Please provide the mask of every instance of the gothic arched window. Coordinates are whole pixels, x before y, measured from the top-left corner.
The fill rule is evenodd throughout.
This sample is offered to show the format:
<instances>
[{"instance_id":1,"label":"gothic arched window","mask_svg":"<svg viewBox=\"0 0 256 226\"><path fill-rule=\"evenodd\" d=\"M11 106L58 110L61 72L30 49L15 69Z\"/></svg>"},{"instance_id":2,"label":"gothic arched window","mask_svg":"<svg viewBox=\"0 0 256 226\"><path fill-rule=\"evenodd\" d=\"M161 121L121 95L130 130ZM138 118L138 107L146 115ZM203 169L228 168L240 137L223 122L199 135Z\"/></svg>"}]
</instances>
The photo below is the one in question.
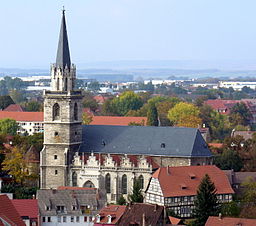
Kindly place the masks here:
<instances>
[{"instance_id":1,"label":"gothic arched window","mask_svg":"<svg viewBox=\"0 0 256 226\"><path fill-rule=\"evenodd\" d=\"M73 172L72 177L72 186L75 187L77 186L77 173L75 172Z\"/></svg>"},{"instance_id":2,"label":"gothic arched window","mask_svg":"<svg viewBox=\"0 0 256 226\"><path fill-rule=\"evenodd\" d=\"M144 187L144 179L143 175L141 175L138 177L138 181L141 189L145 188Z\"/></svg>"},{"instance_id":3,"label":"gothic arched window","mask_svg":"<svg viewBox=\"0 0 256 226\"><path fill-rule=\"evenodd\" d=\"M124 174L122 177L122 187L121 185L122 189L122 194L127 194L127 176Z\"/></svg>"},{"instance_id":4,"label":"gothic arched window","mask_svg":"<svg viewBox=\"0 0 256 226\"><path fill-rule=\"evenodd\" d=\"M60 118L60 107L58 103L55 103L53 106L53 120L59 120Z\"/></svg>"},{"instance_id":5,"label":"gothic arched window","mask_svg":"<svg viewBox=\"0 0 256 226\"><path fill-rule=\"evenodd\" d=\"M67 91L68 84L68 80L66 76L64 83L64 91Z\"/></svg>"},{"instance_id":6,"label":"gothic arched window","mask_svg":"<svg viewBox=\"0 0 256 226\"><path fill-rule=\"evenodd\" d=\"M109 173L105 176L105 185L106 193L111 193L111 177Z\"/></svg>"},{"instance_id":7,"label":"gothic arched window","mask_svg":"<svg viewBox=\"0 0 256 226\"><path fill-rule=\"evenodd\" d=\"M89 181L85 182L86 183L82 186L84 187L93 188L96 186L90 181Z\"/></svg>"},{"instance_id":8,"label":"gothic arched window","mask_svg":"<svg viewBox=\"0 0 256 226\"><path fill-rule=\"evenodd\" d=\"M75 103L74 108L74 120L78 120L78 107L77 103Z\"/></svg>"}]
</instances>

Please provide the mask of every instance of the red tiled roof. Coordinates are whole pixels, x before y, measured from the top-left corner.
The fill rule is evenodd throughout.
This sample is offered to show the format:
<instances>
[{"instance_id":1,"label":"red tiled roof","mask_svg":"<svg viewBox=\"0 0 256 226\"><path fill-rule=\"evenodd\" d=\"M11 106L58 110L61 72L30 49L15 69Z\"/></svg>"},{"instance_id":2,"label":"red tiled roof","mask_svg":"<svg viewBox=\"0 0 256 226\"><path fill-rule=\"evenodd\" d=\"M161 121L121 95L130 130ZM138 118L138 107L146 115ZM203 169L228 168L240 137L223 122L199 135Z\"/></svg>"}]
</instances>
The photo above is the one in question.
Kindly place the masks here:
<instances>
[{"instance_id":1,"label":"red tiled roof","mask_svg":"<svg viewBox=\"0 0 256 226\"><path fill-rule=\"evenodd\" d=\"M3 111L16 112L23 112L24 111L22 107L20 105L16 104L10 104L10 105L3 110Z\"/></svg>"},{"instance_id":2,"label":"red tiled roof","mask_svg":"<svg viewBox=\"0 0 256 226\"><path fill-rule=\"evenodd\" d=\"M158 179L163 193L164 197L187 196L196 195L198 187L200 183L202 178L207 174L209 175L211 179L214 183L217 190L217 194L230 194L234 193L234 192L225 173L221 170L215 166L211 165L205 166L191 166L169 167L161 167L154 173L152 177ZM192 180L191 174L196 175ZM183 190L182 187L186 187Z\"/></svg>"},{"instance_id":3,"label":"red tiled roof","mask_svg":"<svg viewBox=\"0 0 256 226\"><path fill-rule=\"evenodd\" d=\"M255 226L256 224L256 219L237 218L224 217L220 218L221 217L216 217L210 216L207 221L205 225L206 226Z\"/></svg>"},{"instance_id":4,"label":"red tiled roof","mask_svg":"<svg viewBox=\"0 0 256 226\"><path fill-rule=\"evenodd\" d=\"M221 110L225 110L225 112L219 112L222 114L229 114L232 107L237 103L242 102L239 100L224 100L217 99L213 100L208 100L204 102L206 104L210 106L215 110L217 111Z\"/></svg>"},{"instance_id":5,"label":"red tiled roof","mask_svg":"<svg viewBox=\"0 0 256 226\"><path fill-rule=\"evenodd\" d=\"M169 216L169 219L172 225L178 225L181 221L181 219L175 217Z\"/></svg>"},{"instance_id":6,"label":"red tiled roof","mask_svg":"<svg viewBox=\"0 0 256 226\"><path fill-rule=\"evenodd\" d=\"M110 98L106 97L105 97L101 95L96 95L98 96L94 96L93 99L97 101L99 104L102 104L108 99Z\"/></svg>"},{"instance_id":7,"label":"red tiled roof","mask_svg":"<svg viewBox=\"0 0 256 226\"><path fill-rule=\"evenodd\" d=\"M128 126L130 122L131 123L133 122L138 123L143 123L144 121L144 125L146 125L147 119L147 117L123 117L105 116L94 116L92 122L91 121L90 125L113 125L124 126Z\"/></svg>"},{"instance_id":8,"label":"red tiled roof","mask_svg":"<svg viewBox=\"0 0 256 226\"><path fill-rule=\"evenodd\" d=\"M15 199L10 201L12 202L12 203L18 212L21 217L27 216L31 219L33 218L37 219L39 214L38 204L38 200L34 199Z\"/></svg>"},{"instance_id":9,"label":"red tiled roof","mask_svg":"<svg viewBox=\"0 0 256 226\"><path fill-rule=\"evenodd\" d=\"M0 221L1 223L1 218L8 222L10 225L15 226L13 225L25 226L25 224L21 218L19 214L15 208L11 201L7 196L8 195L0 195Z\"/></svg>"},{"instance_id":10,"label":"red tiled roof","mask_svg":"<svg viewBox=\"0 0 256 226\"><path fill-rule=\"evenodd\" d=\"M223 143L208 143L209 147L218 148L222 148L223 147Z\"/></svg>"},{"instance_id":11,"label":"red tiled roof","mask_svg":"<svg viewBox=\"0 0 256 226\"><path fill-rule=\"evenodd\" d=\"M99 213L101 217L100 223L103 224L108 222L108 217L106 216L111 215L112 217L112 219L111 224L115 224L118 223L118 222L124 213L126 209L127 206L119 205L110 205L101 209Z\"/></svg>"},{"instance_id":12,"label":"red tiled roof","mask_svg":"<svg viewBox=\"0 0 256 226\"><path fill-rule=\"evenodd\" d=\"M43 112L14 112L0 111L0 119L3 119L8 118L13 119L17 121L20 121L43 122Z\"/></svg>"},{"instance_id":13,"label":"red tiled roof","mask_svg":"<svg viewBox=\"0 0 256 226\"><path fill-rule=\"evenodd\" d=\"M96 188L84 187L72 187L64 186L60 186L56 189L59 190L96 190Z\"/></svg>"}]
</instances>

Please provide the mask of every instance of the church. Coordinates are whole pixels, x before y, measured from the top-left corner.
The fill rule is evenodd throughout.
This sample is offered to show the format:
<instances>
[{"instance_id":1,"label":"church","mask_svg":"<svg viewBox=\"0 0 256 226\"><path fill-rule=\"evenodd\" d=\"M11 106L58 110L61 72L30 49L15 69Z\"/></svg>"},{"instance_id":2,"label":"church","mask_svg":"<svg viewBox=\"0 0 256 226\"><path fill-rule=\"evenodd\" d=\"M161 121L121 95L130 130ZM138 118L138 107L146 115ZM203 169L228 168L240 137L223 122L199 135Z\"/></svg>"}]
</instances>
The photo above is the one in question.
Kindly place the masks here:
<instances>
[{"instance_id":1,"label":"church","mask_svg":"<svg viewBox=\"0 0 256 226\"><path fill-rule=\"evenodd\" d=\"M135 178L139 180L141 188L145 191L152 174L158 167L175 166L204 165L208 165L212 164L212 155L198 129L192 128L162 127L140 126L114 126L82 125L82 90L75 90L76 74L76 66L71 62L65 16L65 12L63 9L57 53L56 63L51 65L51 90L44 90L44 146L40 154L40 189L54 189L60 186L93 187L100 189L106 193L108 202L116 202L121 194L126 198L132 190L133 183Z\"/></svg>"}]
</instances>

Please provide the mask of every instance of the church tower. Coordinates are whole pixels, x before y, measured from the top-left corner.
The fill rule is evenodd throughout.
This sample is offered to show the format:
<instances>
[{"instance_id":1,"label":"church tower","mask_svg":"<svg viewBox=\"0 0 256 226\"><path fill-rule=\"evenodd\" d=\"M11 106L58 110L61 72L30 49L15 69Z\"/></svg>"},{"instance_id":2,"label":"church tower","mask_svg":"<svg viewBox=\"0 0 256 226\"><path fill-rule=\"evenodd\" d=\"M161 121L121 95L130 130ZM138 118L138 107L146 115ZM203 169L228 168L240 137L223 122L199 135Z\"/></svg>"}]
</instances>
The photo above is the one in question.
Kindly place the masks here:
<instances>
[{"instance_id":1,"label":"church tower","mask_svg":"<svg viewBox=\"0 0 256 226\"><path fill-rule=\"evenodd\" d=\"M69 167L73 158L74 153L78 151L82 142L82 107L81 103L82 99L82 92L75 90L76 70L75 65L71 63L68 40L65 17L65 11L63 10L56 61L56 63L51 65L51 91L44 91L44 147L40 154L40 187L43 189L56 188L59 186L67 186L70 184L69 179Z\"/></svg>"}]
</instances>

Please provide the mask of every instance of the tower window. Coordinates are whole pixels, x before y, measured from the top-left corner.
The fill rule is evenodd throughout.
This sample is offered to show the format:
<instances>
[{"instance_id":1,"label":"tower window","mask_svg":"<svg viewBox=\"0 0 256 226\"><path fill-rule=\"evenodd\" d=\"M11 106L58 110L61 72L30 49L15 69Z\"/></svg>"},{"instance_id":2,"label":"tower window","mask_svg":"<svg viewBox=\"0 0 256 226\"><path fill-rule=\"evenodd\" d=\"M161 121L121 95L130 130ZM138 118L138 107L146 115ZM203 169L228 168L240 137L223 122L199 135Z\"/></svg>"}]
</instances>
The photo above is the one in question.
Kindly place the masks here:
<instances>
[{"instance_id":1,"label":"tower window","mask_svg":"<svg viewBox=\"0 0 256 226\"><path fill-rule=\"evenodd\" d=\"M54 155L54 159L56 160L57 159L57 155Z\"/></svg>"},{"instance_id":2,"label":"tower window","mask_svg":"<svg viewBox=\"0 0 256 226\"><path fill-rule=\"evenodd\" d=\"M60 134L56 131L54 134L55 137L59 135Z\"/></svg>"},{"instance_id":3,"label":"tower window","mask_svg":"<svg viewBox=\"0 0 256 226\"><path fill-rule=\"evenodd\" d=\"M74 120L78 120L78 107L77 103L75 103L74 108Z\"/></svg>"},{"instance_id":4,"label":"tower window","mask_svg":"<svg viewBox=\"0 0 256 226\"><path fill-rule=\"evenodd\" d=\"M68 85L68 80L69 79L65 78L64 87L64 91L67 91L68 87L67 89Z\"/></svg>"},{"instance_id":5,"label":"tower window","mask_svg":"<svg viewBox=\"0 0 256 226\"><path fill-rule=\"evenodd\" d=\"M55 170L55 175L59 174L58 173L58 170Z\"/></svg>"},{"instance_id":6,"label":"tower window","mask_svg":"<svg viewBox=\"0 0 256 226\"><path fill-rule=\"evenodd\" d=\"M58 103L55 103L53 106L53 120L59 120L60 118L60 107Z\"/></svg>"},{"instance_id":7,"label":"tower window","mask_svg":"<svg viewBox=\"0 0 256 226\"><path fill-rule=\"evenodd\" d=\"M57 78L57 91L59 91L59 78Z\"/></svg>"}]
</instances>

